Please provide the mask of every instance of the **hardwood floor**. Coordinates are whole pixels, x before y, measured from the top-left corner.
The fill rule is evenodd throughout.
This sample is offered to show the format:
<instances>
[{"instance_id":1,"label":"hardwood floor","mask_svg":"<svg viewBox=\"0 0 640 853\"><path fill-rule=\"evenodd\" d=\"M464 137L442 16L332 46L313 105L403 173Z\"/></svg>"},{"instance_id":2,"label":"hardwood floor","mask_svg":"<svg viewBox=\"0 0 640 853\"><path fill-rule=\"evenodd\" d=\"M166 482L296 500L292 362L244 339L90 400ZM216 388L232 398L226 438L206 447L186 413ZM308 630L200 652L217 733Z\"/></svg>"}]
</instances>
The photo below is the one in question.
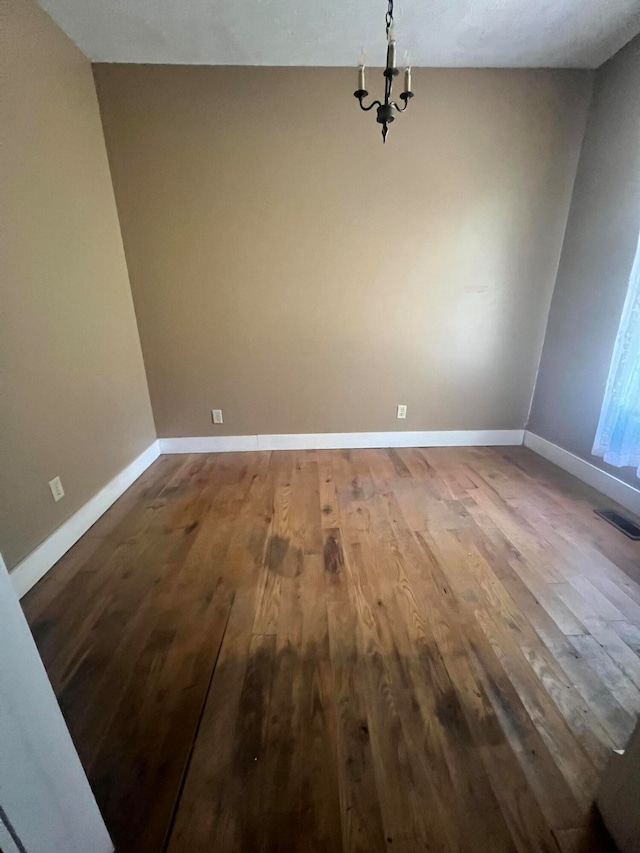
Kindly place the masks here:
<instances>
[{"instance_id":1,"label":"hardwood floor","mask_svg":"<svg viewBox=\"0 0 640 853\"><path fill-rule=\"evenodd\" d=\"M524 448L418 449L282 452L161 457L23 600L26 615L118 851L188 853L346 851L596 851L610 848L589 807L610 749L624 747L640 711L640 543L630 541L592 513L593 508L611 503Z\"/></svg>"}]
</instances>

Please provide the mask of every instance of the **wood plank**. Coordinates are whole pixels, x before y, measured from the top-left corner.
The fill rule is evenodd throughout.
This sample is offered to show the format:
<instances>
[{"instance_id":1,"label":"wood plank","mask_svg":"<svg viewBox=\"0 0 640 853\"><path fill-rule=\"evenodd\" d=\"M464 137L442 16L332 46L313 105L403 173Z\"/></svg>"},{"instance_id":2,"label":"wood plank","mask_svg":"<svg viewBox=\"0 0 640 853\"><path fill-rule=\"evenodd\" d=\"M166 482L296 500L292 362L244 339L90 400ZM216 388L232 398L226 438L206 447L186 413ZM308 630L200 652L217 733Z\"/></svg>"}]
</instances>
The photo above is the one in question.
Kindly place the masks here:
<instances>
[{"instance_id":1,"label":"wood plank","mask_svg":"<svg viewBox=\"0 0 640 853\"><path fill-rule=\"evenodd\" d=\"M99 804L110 816L109 830L118 851L154 851L160 849L166 837L205 699L228 618L232 595L219 583L211 596L207 593L189 608L189 619L196 619L201 628L197 636L178 629L184 620L183 603L174 601L173 605L158 612L157 621L135 664L131 678L89 769L89 777Z\"/></svg>"},{"instance_id":2,"label":"wood plank","mask_svg":"<svg viewBox=\"0 0 640 853\"><path fill-rule=\"evenodd\" d=\"M362 675L356 632L356 621L347 600L331 602L328 607L330 650L336 707L337 772L340 798L343 849L352 853L374 853L387 849L379 799L377 793L373 756L371 750L370 725L365 696L366 688Z\"/></svg>"}]
</instances>

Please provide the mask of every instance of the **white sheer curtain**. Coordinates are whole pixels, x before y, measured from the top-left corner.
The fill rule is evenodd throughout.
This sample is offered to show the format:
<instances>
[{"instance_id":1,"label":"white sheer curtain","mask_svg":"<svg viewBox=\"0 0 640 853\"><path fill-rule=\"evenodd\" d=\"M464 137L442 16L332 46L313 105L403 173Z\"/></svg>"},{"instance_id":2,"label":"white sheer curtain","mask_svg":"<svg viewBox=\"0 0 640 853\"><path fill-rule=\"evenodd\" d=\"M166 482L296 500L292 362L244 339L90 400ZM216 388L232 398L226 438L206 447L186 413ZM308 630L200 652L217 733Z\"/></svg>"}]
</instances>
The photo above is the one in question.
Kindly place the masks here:
<instances>
[{"instance_id":1,"label":"white sheer curtain","mask_svg":"<svg viewBox=\"0 0 640 853\"><path fill-rule=\"evenodd\" d=\"M640 245L639 241L615 346L598 427L592 452L614 466L632 466L637 468L640 477Z\"/></svg>"}]
</instances>

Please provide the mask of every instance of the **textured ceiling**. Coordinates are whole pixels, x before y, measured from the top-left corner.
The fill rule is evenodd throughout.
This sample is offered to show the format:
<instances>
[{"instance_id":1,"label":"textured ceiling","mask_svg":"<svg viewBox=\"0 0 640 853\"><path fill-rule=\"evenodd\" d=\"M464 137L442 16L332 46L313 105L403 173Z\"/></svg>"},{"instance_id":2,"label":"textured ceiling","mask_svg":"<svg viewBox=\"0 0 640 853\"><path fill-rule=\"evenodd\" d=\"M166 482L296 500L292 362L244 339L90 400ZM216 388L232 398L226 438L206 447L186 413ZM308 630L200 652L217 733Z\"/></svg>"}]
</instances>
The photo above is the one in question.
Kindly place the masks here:
<instances>
[{"instance_id":1,"label":"textured ceiling","mask_svg":"<svg viewBox=\"0 0 640 853\"><path fill-rule=\"evenodd\" d=\"M354 64L363 47L369 64L383 65L385 0L228 0L227 4L217 0L39 0L43 6L91 60L113 62L209 64L343 66ZM640 31L640 0L396 0L399 59L408 48L412 64L419 66L558 67L597 67Z\"/></svg>"}]
</instances>

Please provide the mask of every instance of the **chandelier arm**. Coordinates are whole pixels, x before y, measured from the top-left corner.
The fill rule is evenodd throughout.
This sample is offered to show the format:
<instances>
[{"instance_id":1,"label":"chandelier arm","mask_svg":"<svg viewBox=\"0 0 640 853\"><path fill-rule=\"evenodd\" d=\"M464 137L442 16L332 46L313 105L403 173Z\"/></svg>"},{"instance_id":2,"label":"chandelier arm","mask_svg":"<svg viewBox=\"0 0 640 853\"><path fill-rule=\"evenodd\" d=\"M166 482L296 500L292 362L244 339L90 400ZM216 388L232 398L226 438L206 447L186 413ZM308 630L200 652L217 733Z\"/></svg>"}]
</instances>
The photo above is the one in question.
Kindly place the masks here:
<instances>
[{"instance_id":1,"label":"chandelier arm","mask_svg":"<svg viewBox=\"0 0 640 853\"><path fill-rule=\"evenodd\" d=\"M403 112L407 109L408 103L408 101L404 101L404 103L402 107L398 106L398 105L395 101L391 101L391 105L395 110L399 112Z\"/></svg>"},{"instance_id":2,"label":"chandelier arm","mask_svg":"<svg viewBox=\"0 0 640 853\"><path fill-rule=\"evenodd\" d=\"M359 96L359 102L360 106L363 111L369 111L375 107L383 105L379 100L375 100L368 106L363 106L363 98Z\"/></svg>"}]
</instances>

